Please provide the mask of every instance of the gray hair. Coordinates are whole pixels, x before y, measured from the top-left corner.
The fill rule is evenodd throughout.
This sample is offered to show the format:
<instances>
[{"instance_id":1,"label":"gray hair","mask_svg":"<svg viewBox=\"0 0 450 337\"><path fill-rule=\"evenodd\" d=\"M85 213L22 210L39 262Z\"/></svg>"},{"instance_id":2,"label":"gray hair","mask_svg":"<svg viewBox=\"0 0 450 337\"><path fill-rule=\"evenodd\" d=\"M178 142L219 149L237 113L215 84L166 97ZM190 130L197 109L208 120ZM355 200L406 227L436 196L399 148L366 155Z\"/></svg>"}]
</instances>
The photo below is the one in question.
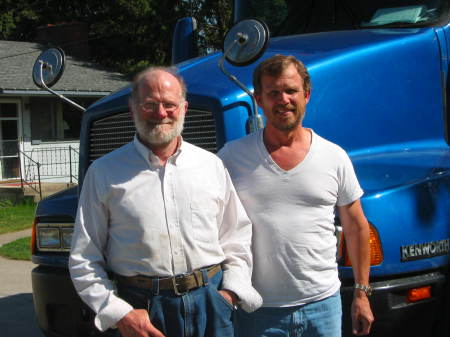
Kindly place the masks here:
<instances>
[{"instance_id":1,"label":"gray hair","mask_svg":"<svg viewBox=\"0 0 450 337\"><path fill-rule=\"evenodd\" d=\"M147 75L154 72L161 71L165 72L170 74L176 78L181 88L181 94L183 99L186 100L187 90L186 85L183 78L178 74L178 69L175 67L165 67L151 66L138 73L134 78L132 82L131 89L131 95L130 100L135 103L139 100L139 87L141 79Z\"/></svg>"}]
</instances>

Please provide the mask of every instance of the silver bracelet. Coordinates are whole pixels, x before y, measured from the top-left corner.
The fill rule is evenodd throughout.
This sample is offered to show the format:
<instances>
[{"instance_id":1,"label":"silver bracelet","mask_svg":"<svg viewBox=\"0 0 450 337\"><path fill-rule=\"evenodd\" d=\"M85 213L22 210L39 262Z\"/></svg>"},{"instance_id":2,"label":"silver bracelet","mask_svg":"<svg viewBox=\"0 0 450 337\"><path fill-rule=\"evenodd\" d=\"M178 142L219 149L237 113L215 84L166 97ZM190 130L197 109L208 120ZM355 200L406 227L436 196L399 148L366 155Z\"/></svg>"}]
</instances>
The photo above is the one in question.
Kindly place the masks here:
<instances>
[{"instance_id":1,"label":"silver bracelet","mask_svg":"<svg viewBox=\"0 0 450 337\"><path fill-rule=\"evenodd\" d=\"M366 296L370 296L372 294L373 290L373 289L370 285L365 285L356 283L354 287L356 289L357 289L361 290L365 292Z\"/></svg>"}]
</instances>

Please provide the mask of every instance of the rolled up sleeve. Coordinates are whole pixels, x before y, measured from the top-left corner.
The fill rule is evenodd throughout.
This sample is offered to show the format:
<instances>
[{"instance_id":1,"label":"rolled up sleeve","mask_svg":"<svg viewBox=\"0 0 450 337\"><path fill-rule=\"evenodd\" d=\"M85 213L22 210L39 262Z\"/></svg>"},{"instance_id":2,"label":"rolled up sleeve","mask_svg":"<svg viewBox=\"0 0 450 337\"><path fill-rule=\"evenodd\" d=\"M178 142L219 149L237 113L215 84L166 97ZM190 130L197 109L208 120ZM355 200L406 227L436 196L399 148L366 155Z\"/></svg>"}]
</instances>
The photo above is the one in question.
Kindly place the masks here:
<instances>
[{"instance_id":1,"label":"rolled up sleeve","mask_svg":"<svg viewBox=\"0 0 450 337\"><path fill-rule=\"evenodd\" d=\"M86 175L80 197L69 260L69 270L75 288L81 299L96 313L95 325L100 331L104 331L112 327L123 317L134 308L117 296L114 283L108 278L104 253L108 238L108 212L104 205L104 198L105 194L100 183L96 180L94 168L92 166Z\"/></svg>"},{"instance_id":2,"label":"rolled up sleeve","mask_svg":"<svg viewBox=\"0 0 450 337\"><path fill-rule=\"evenodd\" d=\"M224 211L219 233L219 240L226 257L222 265L224 271L223 276L222 288L233 291L239 298L241 308L248 312L256 311L262 304L262 298L252 285L251 281L252 265L251 240L252 238L252 225L238 197L229 175L225 170L226 188L227 196L225 200Z\"/></svg>"}]
</instances>

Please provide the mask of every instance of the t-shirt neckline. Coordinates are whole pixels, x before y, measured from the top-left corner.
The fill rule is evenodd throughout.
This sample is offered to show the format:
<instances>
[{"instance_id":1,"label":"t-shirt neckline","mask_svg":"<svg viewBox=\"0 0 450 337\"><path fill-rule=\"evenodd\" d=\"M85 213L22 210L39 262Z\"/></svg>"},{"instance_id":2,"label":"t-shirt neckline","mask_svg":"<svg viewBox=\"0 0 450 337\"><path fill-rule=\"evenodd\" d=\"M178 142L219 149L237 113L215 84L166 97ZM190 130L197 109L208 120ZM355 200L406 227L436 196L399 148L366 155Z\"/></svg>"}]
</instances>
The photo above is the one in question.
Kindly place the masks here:
<instances>
[{"instance_id":1,"label":"t-shirt neckline","mask_svg":"<svg viewBox=\"0 0 450 337\"><path fill-rule=\"evenodd\" d=\"M257 141L258 146L260 154L263 160L275 173L285 175L295 174L298 171L308 163L313 154L317 140L317 136L313 130L314 129L308 128L311 133L311 141L310 148L308 152L300 163L299 163L294 167L288 170L281 168L273 159L267 149L264 143L263 137L264 129L258 130Z\"/></svg>"}]
</instances>

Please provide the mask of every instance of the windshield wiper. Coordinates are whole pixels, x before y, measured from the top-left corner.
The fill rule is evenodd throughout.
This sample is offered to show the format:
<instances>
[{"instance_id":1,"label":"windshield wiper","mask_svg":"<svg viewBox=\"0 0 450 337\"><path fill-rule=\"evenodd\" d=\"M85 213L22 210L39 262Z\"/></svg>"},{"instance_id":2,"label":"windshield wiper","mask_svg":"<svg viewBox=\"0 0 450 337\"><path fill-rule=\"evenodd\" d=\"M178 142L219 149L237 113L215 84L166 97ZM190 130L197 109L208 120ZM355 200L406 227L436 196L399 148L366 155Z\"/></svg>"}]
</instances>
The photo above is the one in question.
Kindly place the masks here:
<instances>
[{"instance_id":1,"label":"windshield wiper","mask_svg":"<svg viewBox=\"0 0 450 337\"><path fill-rule=\"evenodd\" d=\"M414 28L421 27L425 26L427 22L423 21L418 22L402 21L394 21L396 22L392 22L384 24L362 24L362 28Z\"/></svg>"}]
</instances>

